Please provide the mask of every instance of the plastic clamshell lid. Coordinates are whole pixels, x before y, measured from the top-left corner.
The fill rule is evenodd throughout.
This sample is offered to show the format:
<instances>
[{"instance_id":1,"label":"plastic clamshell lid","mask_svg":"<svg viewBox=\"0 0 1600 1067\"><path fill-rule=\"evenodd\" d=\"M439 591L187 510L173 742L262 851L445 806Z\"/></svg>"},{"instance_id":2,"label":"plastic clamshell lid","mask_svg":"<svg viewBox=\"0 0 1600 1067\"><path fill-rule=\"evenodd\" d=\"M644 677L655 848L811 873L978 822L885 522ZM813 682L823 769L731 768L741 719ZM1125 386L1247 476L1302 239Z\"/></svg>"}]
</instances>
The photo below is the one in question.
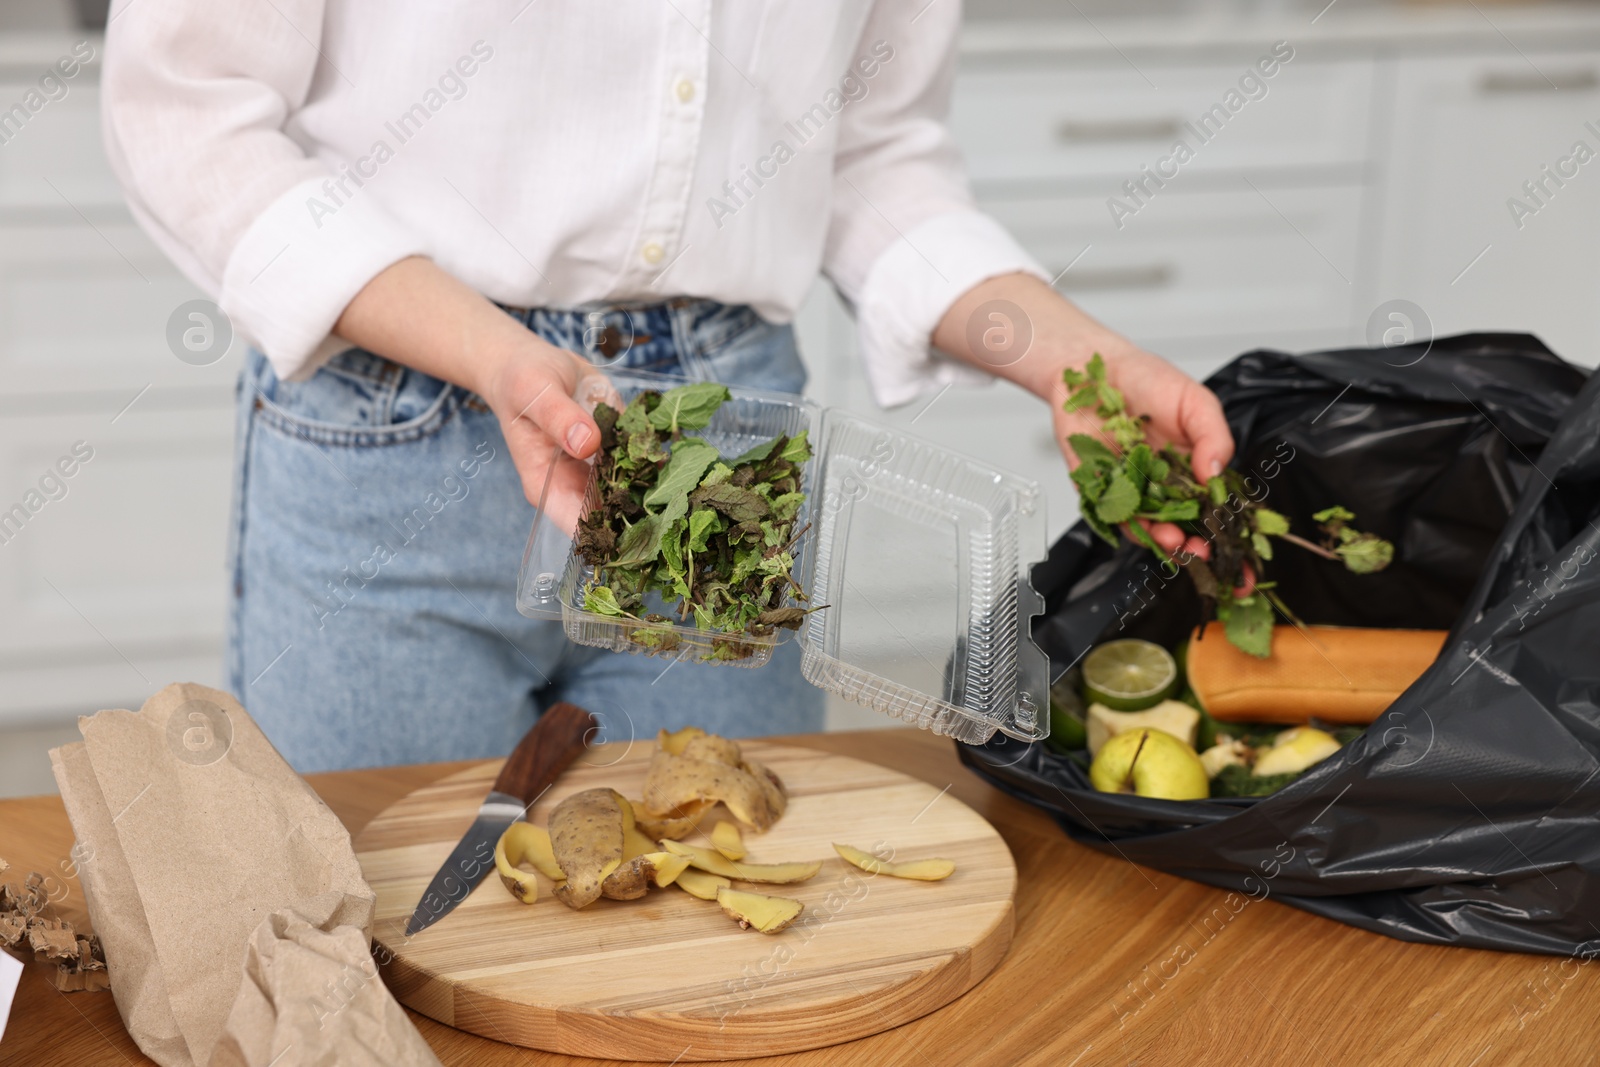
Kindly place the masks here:
<instances>
[{"instance_id":1,"label":"plastic clamshell lid","mask_svg":"<svg viewBox=\"0 0 1600 1067\"><path fill-rule=\"evenodd\" d=\"M1048 733L1048 659L1031 641L1031 621L1044 607L1030 580L1031 566L1045 555L1045 517L1039 485L929 443L842 412L825 411L811 479L820 496L807 566L807 586L813 603L829 606L808 616L801 633L804 676L817 686L920 727L975 745L998 732L1029 741Z\"/></svg>"}]
</instances>

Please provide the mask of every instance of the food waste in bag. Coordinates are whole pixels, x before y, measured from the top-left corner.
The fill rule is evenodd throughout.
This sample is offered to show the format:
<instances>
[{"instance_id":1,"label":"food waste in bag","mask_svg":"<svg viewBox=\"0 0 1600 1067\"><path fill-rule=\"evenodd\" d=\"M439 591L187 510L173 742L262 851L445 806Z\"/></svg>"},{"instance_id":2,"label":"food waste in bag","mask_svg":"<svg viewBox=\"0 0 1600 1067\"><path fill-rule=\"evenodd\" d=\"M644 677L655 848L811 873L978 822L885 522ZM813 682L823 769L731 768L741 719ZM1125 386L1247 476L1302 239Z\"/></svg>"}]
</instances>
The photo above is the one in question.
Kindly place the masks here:
<instances>
[{"instance_id":1,"label":"food waste in bag","mask_svg":"<svg viewBox=\"0 0 1600 1067\"><path fill-rule=\"evenodd\" d=\"M1335 502L1311 515L1322 536L1315 542L1293 533L1290 519L1254 498L1237 468L1203 480L1193 472L1190 456L1169 445L1155 449L1146 441L1145 417L1130 414L1120 391L1106 382L1104 362L1097 353L1082 371L1066 369L1066 412L1087 412L1101 420L1097 433L1072 434L1067 441L1080 462L1073 472L1085 523L1111 545L1120 544L1118 526L1155 555L1170 575L1181 569L1192 583L1201 606L1197 629L1177 654L1148 641L1132 639L1104 643L1085 658L1081 693L1071 684L1052 688L1052 744L1062 751L1082 740L1093 762L1088 769L1094 789L1176 800L1269 795L1361 733L1326 721L1369 723L1427 667L1438 651L1442 633L1396 646L1402 653L1376 685L1358 689L1329 656L1331 644L1351 644L1348 634L1323 627L1315 634L1297 619L1266 573L1278 542L1316 555L1359 576L1384 570L1394 558L1393 543L1355 528L1356 515ZM1192 682L1197 676L1216 702L1244 712L1223 718L1304 720L1299 726L1217 726ZM1147 523L1176 523L1186 536L1186 544L1170 554L1151 535ZM1365 669L1364 653L1388 647L1382 634L1356 637L1351 669ZM1305 670L1304 647L1334 665L1338 680ZM1215 653L1204 640L1210 622L1219 621L1229 649ZM1195 537L1205 540L1205 553L1189 550Z\"/></svg>"},{"instance_id":2,"label":"food waste in bag","mask_svg":"<svg viewBox=\"0 0 1600 1067\"><path fill-rule=\"evenodd\" d=\"M1310 516L1336 506L1354 514L1352 542L1371 531L1395 547L1384 569L1361 575L1275 537L1267 578L1306 626L1276 613L1266 659L1197 631L1205 609L1194 583L1127 536L1109 545L1084 521L1060 538L1033 574L1047 607L1030 632L1052 663L1051 736L1044 744L1001 739L957 749L964 763L998 788L1049 813L1072 840L1119 858L1241 893L1268 876L1275 901L1406 941L1564 954L1592 953L1600 909L1600 782L1595 775L1600 679L1591 636L1600 624L1600 376L1566 363L1528 335L1481 332L1393 347L1289 354L1263 350L1244 354L1207 379L1227 414L1246 491L1305 533Z\"/></svg>"}]
</instances>

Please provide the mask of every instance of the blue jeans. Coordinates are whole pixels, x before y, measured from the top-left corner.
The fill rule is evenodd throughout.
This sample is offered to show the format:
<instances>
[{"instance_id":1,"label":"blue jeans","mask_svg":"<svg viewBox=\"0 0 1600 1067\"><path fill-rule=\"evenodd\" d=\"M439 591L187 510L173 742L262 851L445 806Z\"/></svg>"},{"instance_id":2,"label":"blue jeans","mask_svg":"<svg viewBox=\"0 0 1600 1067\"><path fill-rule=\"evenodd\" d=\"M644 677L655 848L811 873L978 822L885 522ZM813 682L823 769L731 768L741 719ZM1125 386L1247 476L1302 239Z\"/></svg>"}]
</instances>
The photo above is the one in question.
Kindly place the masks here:
<instances>
[{"instance_id":1,"label":"blue jeans","mask_svg":"<svg viewBox=\"0 0 1600 1067\"><path fill-rule=\"evenodd\" d=\"M548 704L566 699L597 714L609 740L652 739L656 730L693 724L731 737L821 729L823 695L803 680L792 639L761 670L691 664L589 648L568 642L558 623L525 619L514 608L514 582L535 509L527 503L496 418L476 394L353 348L337 356L305 382L280 382L261 353L251 352L241 379L234 501L229 669L231 686L282 754L301 772L504 755ZM609 365L799 393L806 379L790 327L768 324L749 309L680 298L645 308L511 311L545 340Z\"/></svg>"}]
</instances>

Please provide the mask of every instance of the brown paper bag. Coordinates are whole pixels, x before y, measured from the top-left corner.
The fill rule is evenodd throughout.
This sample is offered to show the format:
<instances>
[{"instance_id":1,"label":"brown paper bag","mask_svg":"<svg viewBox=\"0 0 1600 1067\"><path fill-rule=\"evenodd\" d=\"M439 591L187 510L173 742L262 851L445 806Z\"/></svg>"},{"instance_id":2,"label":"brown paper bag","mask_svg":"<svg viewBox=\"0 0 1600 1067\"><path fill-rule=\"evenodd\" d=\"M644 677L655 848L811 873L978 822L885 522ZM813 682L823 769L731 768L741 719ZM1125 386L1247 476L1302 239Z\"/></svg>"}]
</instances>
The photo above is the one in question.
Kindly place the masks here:
<instances>
[{"instance_id":1,"label":"brown paper bag","mask_svg":"<svg viewBox=\"0 0 1600 1067\"><path fill-rule=\"evenodd\" d=\"M244 965L244 981L209 1067L252 1067L268 1063L278 1067L326 1063L349 1067L391 1067L395 1065L439 1065L437 1059L380 979L367 936L352 925L337 926L331 918L342 904L339 894L328 892L299 908L275 913L253 931Z\"/></svg>"},{"instance_id":2,"label":"brown paper bag","mask_svg":"<svg viewBox=\"0 0 1600 1067\"><path fill-rule=\"evenodd\" d=\"M139 712L105 711L79 721L84 740L52 751L52 765L83 856L79 875L93 926L104 944L115 1000L131 1035L146 1054L167 1067L209 1063L228 1029L231 1063L269 1064L271 1058L247 1058L272 1045L279 1027L296 1028L301 998L309 1002L322 990L297 988L294 975L311 972L299 964L274 971L278 939L299 944L313 928L331 940L318 949L330 960L368 945L376 895L363 879L344 826L274 749L240 705L224 692L193 684L173 684L150 698ZM411 1033L391 1047L426 1046L379 983L355 999L314 1035L318 1044L278 1060L278 1067L301 1062L345 1062L346 1040L354 1062L362 1056L373 1028L400 1024ZM394 1058L389 1063L437 1063L429 1053L426 1058ZM260 1011L263 996L275 1010Z\"/></svg>"}]
</instances>

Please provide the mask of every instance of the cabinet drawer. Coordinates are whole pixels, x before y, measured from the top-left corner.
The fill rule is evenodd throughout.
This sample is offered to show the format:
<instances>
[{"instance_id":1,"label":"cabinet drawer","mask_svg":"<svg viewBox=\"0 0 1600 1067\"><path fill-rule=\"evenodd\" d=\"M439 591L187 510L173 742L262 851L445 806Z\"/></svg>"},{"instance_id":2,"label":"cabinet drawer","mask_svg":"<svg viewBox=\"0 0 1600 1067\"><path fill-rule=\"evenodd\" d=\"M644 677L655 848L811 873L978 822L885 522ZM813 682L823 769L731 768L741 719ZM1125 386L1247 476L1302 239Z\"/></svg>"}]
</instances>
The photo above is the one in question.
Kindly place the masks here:
<instances>
[{"instance_id":1,"label":"cabinet drawer","mask_svg":"<svg viewBox=\"0 0 1600 1067\"><path fill-rule=\"evenodd\" d=\"M0 227L0 395L48 392L112 390L129 395L145 386L227 386L234 377L245 344L235 336L230 355L204 368L179 360L168 346L167 321L179 305L202 295L130 220L94 224L15 226Z\"/></svg>"},{"instance_id":2,"label":"cabinet drawer","mask_svg":"<svg viewBox=\"0 0 1600 1067\"><path fill-rule=\"evenodd\" d=\"M1115 229L1103 197L989 200L982 206L1003 222L1057 279L1057 288L1098 319L1137 340L1187 337L1292 334L1308 331L1344 329L1351 321L1362 191L1360 187L1252 190L1242 182L1239 192L1164 192Z\"/></svg>"},{"instance_id":3,"label":"cabinet drawer","mask_svg":"<svg viewBox=\"0 0 1600 1067\"><path fill-rule=\"evenodd\" d=\"M1176 141L1185 141L1195 154L1178 172L1358 165L1367 156L1367 119L1373 72L1371 61L1311 62L1303 59L1281 66L1256 94L1225 119L1213 118L1200 137L1190 128L1225 98L1249 69L1245 63L1199 67L1147 67L1153 86L1132 69L1028 70L966 69L958 76L950 123L977 184L1068 179L1112 180L1111 189L1169 154Z\"/></svg>"}]
</instances>

